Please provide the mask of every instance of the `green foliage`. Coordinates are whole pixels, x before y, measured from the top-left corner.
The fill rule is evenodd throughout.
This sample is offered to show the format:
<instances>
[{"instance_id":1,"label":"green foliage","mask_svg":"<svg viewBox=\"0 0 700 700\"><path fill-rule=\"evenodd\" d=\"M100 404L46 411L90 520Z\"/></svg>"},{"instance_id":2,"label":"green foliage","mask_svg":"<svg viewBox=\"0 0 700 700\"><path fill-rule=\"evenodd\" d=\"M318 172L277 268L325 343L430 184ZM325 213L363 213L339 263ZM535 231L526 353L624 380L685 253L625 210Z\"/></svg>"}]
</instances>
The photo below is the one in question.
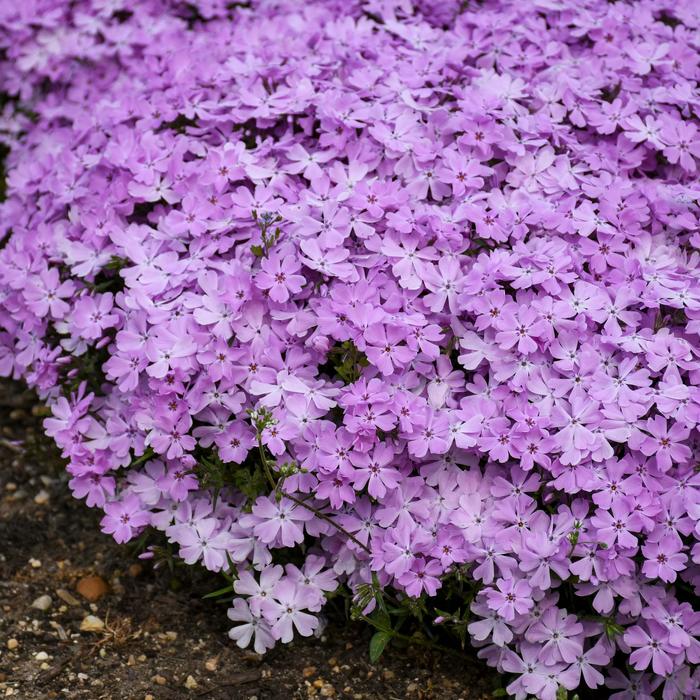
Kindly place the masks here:
<instances>
[{"instance_id":1,"label":"green foliage","mask_svg":"<svg viewBox=\"0 0 700 700\"><path fill-rule=\"evenodd\" d=\"M211 489L213 493L213 500L215 504L222 490L232 486L246 497L248 508L252 505L256 498L273 488L278 499L282 497L281 485L286 477L300 471L298 465L293 462L278 465L269 459L262 443L262 432L276 422L270 411L265 407L255 410L248 410L248 415L257 434L259 453L257 457L252 452L242 464L223 461L214 450L198 450L197 455L197 465L195 469L201 489Z\"/></svg>"},{"instance_id":2,"label":"green foliage","mask_svg":"<svg viewBox=\"0 0 700 700\"><path fill-rule=\"evenodd\" d=\"M568 690L560 686L557 691L556 700L579 700L578 694L575 694L571 697Z\"/></svg>"},{"instance_id":3,"label":"green foliage","mask_svg":"<svg viewBox=\"0 0 700 700\"><path fill-rule=\"evenodd\" d=\"M460 648L465 649L467 640L468 625L471 618L468 604L463 607L459 607L453 614L444 610L436 609L435 611L441 619L440 624L447 629L459 640Z\"/></svg>"},{"instance_id":4,"label":"green foliage","mask_svg":"<svg viewBox=\"0 0 700 700\"><path fill-rule=\"evenodd\" d=\"M131 260L117 256L112 256L110 260L106 263L95 277L94 281L82 280L87 288L96 293L101 293L110 292L115 293L123 290L124 286L124 280L118 272L131 264Z\"/></svg>"},{"instance_id":5,"label":"green foliage","mask_svg":"<svg viewBox=\"0 0 700 700\"><path fill-rule=\"evenodd\" d=\"M377 631L371 638L369 648L369 657L371 662L373 663L377 662L383 653L386 647L391 640L392 636L390 632Z\"/></svg>"},{"instance_id":6,"label":"green foliage","mask_svg":"<svg viewBox=\"0 0 700 700\"><path fill-rule=\"evenodd\" d=\"M6 175L7 177L5 162L6 158L9 153L9 148L4 143L0 143L0 203L6 200L7 188L7 184Z\"/></svg>"},{"instance_id":7,"label":"green foliage","mask_svg":"<svg viewBox=\"0 0 700 700\"><path fill-rule=\"evenodd\" d=\"M250 417L253 426L260 437L263 431L271 425L275 424L276 420L270 411L265 407L261 407L252 411L250 408L247 412Z\"/></svg>"},{"instance_id":8,"label":"green foliage","mask_svg":"<svg viewBox=\"0 0 700 700\"><path fill-rule=\"evenodd\" d=\"M233 486L246 497L248 504L252 504L255 499L267 489L266 479L260 464L251 457L241 464L223 462L217 453L213 449L198 453L195 471L201 489L211 489L213 502L215 506L222 489Z\"/></svg>"},{"instance_id":9,"label":"green foliage","mask_svg":"<svg viewBox=\"0 0 700 700\"><path fill-rule=\"evenodd\" d=\"M65 397L77 391L81 383L85 382L89 390L97 396L103 396L104 375L102 368L110 356L107 346L98 349L90 348L80 356L70 355L70 361L60 367L60 379L58 385Z\"/></svg>"},{"instance_id":10,"label":"green foliage","mask_svg":"<svg viewBox=\"0 0 700 700\"><path fill-rule=\"evenodd\" d=\"M176 118L168 122L164 122L158 127L157 131L171 130L181 134L185 134L188 128L197 126L197 122L193 119L189 118L182 114L179 114Z\"/></svg>"},{"instance_id":11,"label":"green foliage","mask_svg":"<svg viewBox=\"0 0 700 700\"><path fill-rule=\"evenodd\" d=\"M604 617L601 621L603 622L604 630L607 637L612 641L616 637L624 633L624 627L616 623L613 618L608 617Z\"/></svg>"},{"instance_id":12,"label":"green foliage","mask_svg":"<svg viewBox=\"0 0 700 700\"><path fill-rule=\"evenodd\" d=\"M221 460L217 453L212 452L206 456L202 455L199 456L195 470L199 482L200 488L213 490L213 505L215 506L221 490L226 487L230 480L228 473L228 465Z\"/></svg>"},{"instance_id":13,"label":"green foliage","mask_svg":"<svg viewBox=\"0 0 700 700\"><path fill-rule=\"evenodd\" d=\"M122 257L113 255L108 263L103 267L108 270L118 271L130 265L131 265L131 261L127 258Z\"/></svg>"},{"instance_id":14,"label":"green foliage","mask_svg":"<svg viewBox=\"0 0 700 700\"><path fill-rule=\"evenodd\" d=\"M177 586L176 578L176 571L189 571L188 566L177 554L173 544L167 541L161 533L151 528L147 528L135 542L134 547L135 551L148 551L151 556L150 559L154 569L159 569L164 568L171 574L171 585ZM148 541L155 538L158 544L147 545Z\"/></svg>"},{"instance_id":15,"label":"green foliage","mask_svg":"<svg viewBox=\"0 0 700 700\"><path fill-rule=\"evenodd\" d=\"M575 521L574 525L574 529L569 533L568 538L572 546L572 548L575 547L579 539L580 534L582 525L581 521Z\"/></svg>"},{"instance_id":16,"label":"green foliage","mask_svg":"<svg viewBox=\"0 0 700 700\"><path fill-rule=\"evenodd\" d=\"M341 379L347 384L351 384L359 379L363 368L369 364L365 354L359 351L352 341L348 340L334 346L329 350L325 369L329 370Z\"/></svg>"},{"instance_id":17,"label":"green foliage","mask_svg":"<svg viewBox=\"0 0 700 700\"><path fill-rule=\"evenodd\" d=\"M226 556L229 570L220 572L221 576L227 581L226 585L201 597L205 600L208 599L223 599L223 602L228 602L233 596L234 592L234 584L237 578L236 573L236 566L230 557L229 553L227 551Z\"/></svg>"},{"instance_id":18,"label":"green foliage","mask_svg":"<svg viewBox=\"0 0 700 700\"><path fill-rule=\"evenodd\" d=\"M156 454L153 449L149 447L144 452L142 455L132 461L129 466L130 469L140 465L156 457Z\"/></svg>"},{"instance_id":19,"label":"green foliage","mask_svg":"<svg viewBox=\"0 0 700 700\"><path fill-rule=\"evenodd\" d=\"M441 630L460 641L461 648L465 649L468 636L467 627L470 621L470 604L478 592L480 584L469 578L467 567L459 567L443 580L443 586L438 597L444 604L456 599L458 605L453 612L428 606L428 598L426 594L413 598L400 594L396 597L382 588L375 573L371 582L356 587L350 612L351 619L364 621L370 624L376 631L370 642L370 658L374 661L379 658L389 643L416 644L458 655L453 646L447 647L439 643ZM373 603L375 609L371 612L365 612Z\"/></svg>"},{"instance_id":20,"label":"green foliage","mask_svg":"<svg viewBox=\"0 0 700 700\"><path fill-rule=\"evenodd\" d=\"M282 221L282 216L269 212L264 212L260 214L253 210L252 215L260 231L262 245L251 245L251 252L257 257L267 257L271 249L278 241L281 235L281 229L277 224Z\"/></svg>"},{"instance_id":21,"label":"green foliage","mask_svg":"<svg viewBox=\"0 0 700 700\"><path fill-rule=\"evenodd\" d=\"M250 504L262 493L266 490L267 484L266 478L262 468L259 464L255 464L252 468L244 469L238 469L233 471L233 485L245 496Z\"/></svg>"}]
</instances>

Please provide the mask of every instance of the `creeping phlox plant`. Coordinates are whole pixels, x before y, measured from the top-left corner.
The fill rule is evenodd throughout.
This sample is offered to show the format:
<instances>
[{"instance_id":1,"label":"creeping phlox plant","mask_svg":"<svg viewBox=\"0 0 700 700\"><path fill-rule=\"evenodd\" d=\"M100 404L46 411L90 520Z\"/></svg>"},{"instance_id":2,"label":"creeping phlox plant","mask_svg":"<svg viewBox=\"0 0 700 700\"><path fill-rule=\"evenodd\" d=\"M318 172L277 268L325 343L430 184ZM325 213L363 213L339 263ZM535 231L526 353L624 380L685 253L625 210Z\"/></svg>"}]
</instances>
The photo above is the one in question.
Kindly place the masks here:
<instances>
[{"instance_id":1,"label":"creeping phlox plant","mask_svg":"<svg viewBox=\"0 0 700 700\"><path fill-rule=\"evenodd\" d=\"M227 576L232 639L259 652L320 630L324 602L348 590L354 615L374 624L373 659L395 638L445 643L449 632L470 641L488 663L507 674L510 695L548 700L579 688L602 688L614 699L698 697L700 550L700 396L699 71L700 7L695 0L476 2L400 0L258 0L251 3L102 0L0 2L3 110L0 128L8 148L0 259L0 374L26 380L52 408L44 427L67 457L72 493L105 512L101 528L121 543L160 530L181 559Z\"/></svg>"}]
</instances>

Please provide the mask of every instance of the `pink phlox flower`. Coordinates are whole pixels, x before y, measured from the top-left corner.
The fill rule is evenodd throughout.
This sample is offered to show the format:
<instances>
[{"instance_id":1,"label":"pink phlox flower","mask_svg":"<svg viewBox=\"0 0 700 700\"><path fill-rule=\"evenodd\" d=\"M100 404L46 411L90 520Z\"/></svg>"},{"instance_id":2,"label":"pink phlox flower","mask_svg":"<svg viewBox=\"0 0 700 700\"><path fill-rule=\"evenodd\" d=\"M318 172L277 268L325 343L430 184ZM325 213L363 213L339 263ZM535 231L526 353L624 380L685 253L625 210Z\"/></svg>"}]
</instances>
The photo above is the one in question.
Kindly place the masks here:
<instances>
[{"instance_id":1,"label":"pink phlox flower","mask_svg":"<svg viewBox=\"0 0 700 700\"><path fill-rule=\"evenodd\" d=\"M518 580L511 578L507 579L499 578L496 582L497 589L486 589L487 606L496 612L507 621L512 621L516 616L527 612L533 605L531 594L532 590L526 580L522 579Z\"/></svg>"},{"instance_id":2,"label":"pink phlox flower","mask_svg":"<svg viewBox=\"0 0 700 700\"><path fill-rule=\"evenodd\" d=\"M149 513L143 510L140 499L132 493L124 496L119 500L106 503L103 509L105 514L100 523L102 531L108 534L112 534L116 542L124 543L130 540L145 526L149 523Z\"/></svg>"},{"instance_id":3,"label":"pink phlox flower","mask_svg":"<svg viewBox=\"0 0 700 700\"><path fill-rule=\"evenodd\" d=\"M246 601L237 597L233 602L233 607L229 609L227 614L230 620L238 624L229 631L228 636L241 648L247 648L253 640L254 651L258 654L262 654L274 646L276 641L269 624L259 615L254 615Z\"/></svg>"},{"instance_id":4,"label":"pink phlox flower","mask_svg":"<svg viewBox=\"0 0 700 700\"><path fill-rule=\"evenodd\" d=\"M301 264L295 257L288 255L282 257L275 255L270 257L264 257L261 263L261 271L255 276L255 284L259 289L266 290L272 300L281 303L287 302L291 295L300 293L306 281L303 275L297 274L301 268Z\"/></svg>"},{"instance_id":5,"label":"pink phlox flower","mask_svg":"<svg viewBox=\"0 0 700 700\"><path fill-rule=\"evenodd\" d=\"M268 545L277 542L283 546L290 547L303 541L304 535L303 531L304 525L314 517L312 511L296 504L284 497L278 502L273 499L260 496L253 507L251 516L245 516L240 524L249 524L253 526L255 535Z\"/></svg>"}]
</instances>

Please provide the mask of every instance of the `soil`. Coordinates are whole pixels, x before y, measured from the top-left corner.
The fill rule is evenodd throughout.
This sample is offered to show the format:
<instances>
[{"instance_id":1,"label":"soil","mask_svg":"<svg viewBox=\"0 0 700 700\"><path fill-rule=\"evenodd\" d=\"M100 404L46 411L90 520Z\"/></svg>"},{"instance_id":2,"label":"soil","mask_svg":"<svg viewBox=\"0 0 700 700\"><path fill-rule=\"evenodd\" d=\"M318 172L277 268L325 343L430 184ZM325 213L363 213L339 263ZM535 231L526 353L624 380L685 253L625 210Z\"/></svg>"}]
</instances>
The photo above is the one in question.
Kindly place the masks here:
<instances>
[{"instance_id":1,"label":"soil","mask_svg":"<svg viewBox=\"0 0 700 700\"><path fill-rule=\"evenodd\" d=\"M339 613L332 614L321 638L303 639L279 646L263 657L237 647L226 635L229 626L224 606L201 597L220 585L219 579L188 574L184 580L138 559L133 551L99 532L99 514L71 497L56 453L42 434L35 399L12 384L0 384L0 696L26 700L80 698L91 700L292 700L316 697L358 700L473 700L490 698L497 683L493 674L469 652L454 657L419 647L389 648L376 665L368 659L369 629L348 621ZM92 603L80 594L96 584L95 595L104 581L108 592ZM98 618L105 626L94 632L79 629L88 615Z\"/></svg>"}]
</instances>

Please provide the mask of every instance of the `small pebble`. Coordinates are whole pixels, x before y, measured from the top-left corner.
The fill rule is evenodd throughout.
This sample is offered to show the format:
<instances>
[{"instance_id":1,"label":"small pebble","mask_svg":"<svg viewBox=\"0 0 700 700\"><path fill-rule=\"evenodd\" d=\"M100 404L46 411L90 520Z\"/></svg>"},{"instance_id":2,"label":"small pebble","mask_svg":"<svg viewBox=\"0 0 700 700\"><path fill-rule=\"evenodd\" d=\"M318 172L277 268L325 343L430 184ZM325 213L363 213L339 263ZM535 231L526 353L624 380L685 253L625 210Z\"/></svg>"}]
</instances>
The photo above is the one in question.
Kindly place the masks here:
<instances>
[{"instance_id":1,"label":"small pebble","mask_svg":"<svg viewBox=\"0 0 700 700\"><path fill-rule=\"evenodd\" d=\"M52 604L52 600L50 596L46 595L42 595L35 599L31 605L32 608L42 611L46 611L50 608Z\"/></svg>"},{"instance_id":2,"label":"small pebble","mask_svg":"<svg viewBox=\"0 0 700 700\"><path fill-rule=\"evenodd\" d=\"M304 667L302 671L302 675L304 678L308 678L312 676L316 673L317 669L315 666L306 666L308 667Z\"/></svg>"},{"instance_id":3,"label":"small pebble","mask_svg":"<svg viewBox=\"0 0 700 700\"><path fill-rule=\"evenodd\" d=\"M41 568L42 564L43 563L39 560L34 558L30 558L29 561L30 566L35 569L40 568Z\"/></svg>"},{"instance_id":4,"label":"small pebble","mask_svg":"<svg viewBox=\"0 0 700 700\"><path fill-rule=\"evenodd\" d=\"M70 592L64 589L57 589L56 594L60 599L69 605L74 606L80 605L80 601L73 596Z\"/></svg>"},{"instance_id":5,"label":"small pebble","mask_svg":"<svg viewBox=\"0 0 700 700\"><path fill-rule=\"evenodd\" d=\"M44 651L39 652L35 654L35 659L38 661L46 661L49 659L49 655Z\"/></svg>"},{"instance_id":6,"label":"small pebble","mask_svg":"<svg viewBox=\"0 0 700 700\"><path fill-rule=\"evenodd\" d=\"M49 620L49 624L56 632L58 636L61 641L68 641L68 636L64 628L60 624L53 620ZM66 610L65 606L61 606L64 611Z\"/></svg>"},{"instance_id":7,"label":"small pebble","mask_svg":"<svg viewBox=\"0 0 700 700\"><path fill-rule=\"evenodd\" d=\"M82 620L80 627L80 631L87 632L99 632L103 630L105 626L103 621L99 617L92 615L88 615Z\"/></svg>"},{"instance_id":8,"label":"small pebble","mask_svg":"<svg viewBox=\"0 0 700 700\"><path fill-rule=\"evenodd\" d=\"M97 601L109 592L109 585L99 576L88 576L81 579L78 583L76 589L79 594L90 602L95 602Z\"/></svg>"},{"instance_id":9,"label":"small pebble","mask_svg":"<svg viewBox=\"0 0 700 700\"><path fill-rule=\"evenodd\" d=\"M46 490L42 489L42 490L38 492L34 499L35 504L40 505L45 505L49 502L50 496Z\"/></svg>"},{"instance_id":10,"label":"small pebble","mask_svg":"<svg viewBox=\"0 0 700 700\"><path fill-rule=\"evenodd\" d=\"M19 643L17 639L12 638L7 641L7 646L8 650L12 651L17 649L19 645Z\"/></svg>"},{"instance_id":11,"label":"small pebble","mask_svg":"<svg viewBox=\"0 0 700 700\"><path fill-rule=\"evenodd\" d=\"M188 675L184 684L186 688L192 690L197 688L198 684L196 680L192 675Z\"/></svg>"},{"instance_id":12,"label":"small pebble","mask_svg":"<svg viewBox=\"0 0 700 700\"><path fill-rule=\"evenodd\" d=\"M156 675L151 678L152 681L158 685L162 686L166 684L167 682L166 678L161 675Z\"/></svg>"},{"instance_id":13,"label":"small pebble","mask_svg":"<svg viewBox=\"0 0 700 700\"><path fill-rule=\"evenodd\" d=\"M217 670L218 664L218 658L211 658L206 661L204 665L205 665L206 670L213 672Z\"/></svg>"}]
</instances>

